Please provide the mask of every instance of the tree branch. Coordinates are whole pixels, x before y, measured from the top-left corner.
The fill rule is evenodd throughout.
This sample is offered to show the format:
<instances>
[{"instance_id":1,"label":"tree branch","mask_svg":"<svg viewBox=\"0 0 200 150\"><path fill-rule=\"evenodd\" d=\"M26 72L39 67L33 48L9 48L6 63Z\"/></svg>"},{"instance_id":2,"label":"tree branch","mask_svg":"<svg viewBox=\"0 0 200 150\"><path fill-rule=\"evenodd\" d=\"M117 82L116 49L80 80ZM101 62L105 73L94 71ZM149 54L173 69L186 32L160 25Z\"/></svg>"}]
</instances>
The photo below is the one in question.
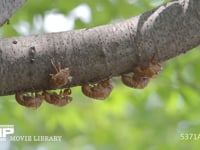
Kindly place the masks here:
<instances>
[{"instance_id":1,"label":"tree branch","mask_svg":"<svg viewBox=\"0 0 200 150\"><path fill-rule=\"evenodd\" d=\"M55 59L55 62L60 62L63 68L68 67L71 71L71 75L73 79L69 86L73 86L82 85L88 82L96 82L107 77L118 76L124 73L131 72L133 67L148 63L149 61L154 55L158 61L164 61L186 52L200 44L200 0L181 0L169 3L154 10L121 22L114 24L101 26L89 29L84 29L73 31L46 34L42 35L35 35L23 37L17 37L0 40L0 95L6 95L15 93L17 91L30 91L34 89L42 90L43 89L49 89L49 74L55 73L55 71L51 64L51 59Z\"/></svg>"},{"instance_id":2,"label":"tree branch","mask_svg":"<svg viewBox=\"0 0 200 150\"><path fill-rule=\"evenodd\" d=\"M26 0L1 0L0 3L0 26L7 22L10 22L8 21L11 16L24 4Z\"/></svg>"}]
</instances>

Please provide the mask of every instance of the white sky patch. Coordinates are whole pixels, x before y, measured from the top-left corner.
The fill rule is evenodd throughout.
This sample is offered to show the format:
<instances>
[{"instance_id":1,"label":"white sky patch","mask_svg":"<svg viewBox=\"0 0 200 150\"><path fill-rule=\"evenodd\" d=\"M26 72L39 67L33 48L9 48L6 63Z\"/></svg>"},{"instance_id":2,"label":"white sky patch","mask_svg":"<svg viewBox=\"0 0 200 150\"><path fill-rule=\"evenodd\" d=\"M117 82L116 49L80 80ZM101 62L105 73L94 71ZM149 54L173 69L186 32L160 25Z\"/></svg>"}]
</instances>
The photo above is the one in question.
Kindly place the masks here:
<instances>
[{"instance_id":1,"label":"white sky patch","mask_svg":"<svg viewBox=\"0 0 200 150\"><path fill-rule=\"evenodd\" d=\"M44 33L44 31L48 33L53 32L57 32L66 31L74 29L76 19L80 19L82 22L86 24L90 22L92 16L90 7L85 3L83 3L72 9L68 15L65 15L61 13L54 9L54 10L47 11L44 16L44 17L39 14L34 16L33 20L33 24L31 24L28 22L24 21L20 21L18 24L14 25L15 30L21 35L26 35L35 34Z\"/></svg>"},{"instance_id":2,"label":"white sky patch","mask_svg":"<svg viewBox=\"0 0 200 150\"><path fill-rule=\"evenodd\" d=\"M38 14L39 15L35 15L33 19L33 23L34 31L39 32L42 30L43 30L43 20L42 15Z\"/></svg>"},{"instance_id":3,"label":"white sky patch","mask_svg":"<svg viewBox=\"0 0 200 150\"><path fill-rule=\"evenodd\" d=\"M63 31L72 30L74 27L75 20L78 18L79 19L83 22L85 23L89 23L91 20L91 12L90 7L86 4L82 4L78 6L71 11L68 16L64 15L65 14L58 13L54 10L46 13L45 17L44 18L44 27L45 31L50 32L59 32Z\"/></svg>"},{"instance_id":4,"label":"white sky patch","mask_svg":"<svg viewBox=\"0 0 200 150\"><path fill-rule=\"evenodd\" d=\"M21 21L17 24L16 24L13 26L16 31L21 35L27 35L34 34L38 34L43 32L43 19L41 15L40 14L36 14L38 15L35 15L33 19L33 23L32 26L29 22L23 21Z\"/></svg>"},{"instance_id":5,"label":"white sky patch","mask_svg":"<svg viewBox=\"0 0 200 150\"><path fill-rule=\"evenodd\" d=\"M24 21L22 21L18 24L14 25L14 29L21 35L29 35L30 33L31 28L29 23Z\"/></svg>"},{"instance_id":6,"label":"white sky patch","mask_svg":"<svg viewBox=\"0 0 200 150\"><path fill-rule=\"evenodd\" d=\"M65 31L73 29L74 25L74 21L73 18L67 17L65 15L58 13L52 12L45 14L44 23L44 27L45 31L50 32L56 32Z\"/></svg>"},{"instance_id":7,"label":"white sky patch","mask_svg":"<svg viewBox=\"0 0 200 150\"><path fill-rule=\"evenodd\" d=\"M91 20L91 11L90 7L86 4L82 4L80 5L75 8L70 12L70 16L72 16L74 18L79 18L82 22L87 23L89 23Z\"/></svg>"}]
</instances>

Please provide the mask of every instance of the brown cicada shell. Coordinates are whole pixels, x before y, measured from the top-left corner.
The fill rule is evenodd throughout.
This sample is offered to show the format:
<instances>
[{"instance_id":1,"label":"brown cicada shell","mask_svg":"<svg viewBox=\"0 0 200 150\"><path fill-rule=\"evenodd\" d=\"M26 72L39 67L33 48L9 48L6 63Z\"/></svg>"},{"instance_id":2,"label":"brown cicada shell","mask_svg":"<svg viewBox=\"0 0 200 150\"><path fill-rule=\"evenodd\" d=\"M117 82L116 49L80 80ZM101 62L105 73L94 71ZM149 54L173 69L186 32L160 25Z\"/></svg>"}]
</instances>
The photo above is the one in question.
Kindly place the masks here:
<instances>
[{"instance_id":1,"label":"brown cicada shell","mask_svg":"<svg viewBox=\"0 0 200 150\"><path fill-rule=\"evenodd\" d=\"M31 108L36 108L40 107L43 101L43 98L45 98L41 95L35 92L34 96L33 94L29 95L24 95L24 93L22 92L17 92L15 95L16 100L20 105Z\"/></svg>"},{"instance_id":2,"label":"brown cicada shell","mask_svg":"<svg viewBox=\"0 0 200 150\"><path fill-rule=\"evenodd\" d=\"M154 56L148 65L146 65L137 67L133 69L134 76L137 77L135 76L140 77L145 77L149 78L147 77L151 78L157 76L162 69L162 64L161 62L157 62L154 58Z\"/></svg>"},{"instance_id":3,"label":"brown cicada shell","mask_svg":"<svg viewBox=\"0 0 200 150\"><path fill-rule=\"evenodd\" d=\"M61 69L61 65L59 62L58 65L55 65L53 61L51 61L52 64L56 71L56 74L50 74L51 76L50 83L50 87L53 88L60 88L67 84L67 83L71 81L72 77L71 78L69 68L67 68Z\"/></svg>"},{"instance_id":4,"label":"brown cicada shell","mask_svg":"<svg viewBox=\"0 0 200 150\"><path fill-rule=\"evenodd\" d=\"M110 94L113 88L114 87L111 79L107 79L109 80L105 80L100 82L95 85L93 85L87 84L82 86L82 90L83 94L91 98L102 100L106 99Z\"/></svg>"},{"instance_id":5,"label":"brown cicada shell","mask_svg":"<svg viewBox=\"0 0 200 150\"><path fill-rule=\"evenodd\" d=\"M134 68L133 71L133 75L131 77L126 75L122 75L121 79L122 81L126 86L135 88L142 89L147 86L151 78L156 76L162 69L162 63L157 62L154 58L155 57L153 57L148 65L140 66Z\"/></svg>"},{"instance_id":6,"label":"brown cicada shell","mask_svg":"<svg viewBox=\"0 0 200 150\"><path fill-rule=\"evenodd\" d=\"M141 77L136 77L132 76L132 77L130 76L122 75L121 79L124 84L129 87L134 88L141 89L145 88L148 84L150 79L149 78Z\"/></svg>"},{"instance_id":7,"label":"brown cicada shell","mask_svg":"<svg viewBox=\"0 0 200 150\"><path fill-rule=\"evenodd\" d=\"M63 92L62 89L58 95L56 92L50 93L46 91L43 92L44 97L45 101L49 103L54 105L59 106L61 107L66 105L72 101L72 97L68 96L71 94L71 90L69 89L65 89Z\"/></svg>"}]
</instances>

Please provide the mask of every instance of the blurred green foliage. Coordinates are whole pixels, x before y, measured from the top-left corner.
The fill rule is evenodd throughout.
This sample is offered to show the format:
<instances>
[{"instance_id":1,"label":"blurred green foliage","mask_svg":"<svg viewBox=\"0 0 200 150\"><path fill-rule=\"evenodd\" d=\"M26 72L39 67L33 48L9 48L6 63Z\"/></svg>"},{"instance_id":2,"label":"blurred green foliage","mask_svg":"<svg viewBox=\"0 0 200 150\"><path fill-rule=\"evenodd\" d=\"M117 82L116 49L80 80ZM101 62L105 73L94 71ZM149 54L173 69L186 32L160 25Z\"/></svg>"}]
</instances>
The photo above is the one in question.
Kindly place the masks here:
<instances>
[{"instance_id":1,"label":"blurred green foliage","mask_svg":"<svg viewBox=\"0 0 200 150\"><path fill-rule=\"evenodd\" d=\"M199 47L193 50L166 62L163 70L157 78L152 79L148 87L143 90L137 90L126 87L120 82L119 78L115 78L115 88L110 97L105 101L97 101L86 97L80 92L80 87L76 87L72 89L73 102L67 106L62 108L57 107L44 103L39 109L35 110L25 108L17 104L13 96L0 97L0 124L11 124L15 125L15 136L30 135L46 135L53 136L57 135L62 136L62 142L10 142L10 149L15 150L38 150L45 149L53 150L57 149L88 150L130 150L137 149L154 150L161 149L165 150L172 149L199 149L200 145L199 139L181 140L181 134L186 133L193 133L200 134L200 83L200 78ZM47 11L54 9L58 12L67 16L76 7L82 4L88 5L91 11L91 18L90 22L86 23L79 18L74 18L76 29L81 28L93 27L98 25L111 23L120 20L126 19L154 8L166 2L163 0L126 0L109 0L99 1L87 0L83 3L81 0L69 1L59 0L55 1L51 0L30 0L25 3L22 8L16 12L10 20L10 25L4 25L0 30L0 37L6 37L19 36L20 34L16 27L22 21L29 25L29 34L36 34L45 32L44 28L39 30L35 29L37 22L34 22L34 17L40 15L43 20Z\"/></svg>"}]
</instances>

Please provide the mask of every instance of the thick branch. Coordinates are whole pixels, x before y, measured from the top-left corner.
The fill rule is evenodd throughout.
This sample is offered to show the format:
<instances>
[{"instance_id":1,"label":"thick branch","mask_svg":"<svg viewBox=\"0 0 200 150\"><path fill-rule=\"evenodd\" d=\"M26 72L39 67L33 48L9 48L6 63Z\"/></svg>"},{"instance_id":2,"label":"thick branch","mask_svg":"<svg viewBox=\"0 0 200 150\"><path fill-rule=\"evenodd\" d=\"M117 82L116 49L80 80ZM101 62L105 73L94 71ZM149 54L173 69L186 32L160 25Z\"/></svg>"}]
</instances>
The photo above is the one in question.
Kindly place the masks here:
<instances>
[{"instance_id":1,"label":"thick branch","mask_svg":"<svg viewBox=\"0 0 200 150\"><path fill-rule=\"evenodd\" d=\"M27 0L1 0L0 3L0 26L7 22L8 22L9 18L15 13L17 9L21 7L25 2Z\"/></svg>"},{"instance_id":2,"label":"thick branch","mask_svg":"<svg viewBox=\"0 0 200 150\"><path fill-rule=\"evenodd\" d=\"M179 2L172 2L160 7L153 11L137 16L125 21L110 25L100 26L95 28L64 32L30 36L24 37L18 37L0 40L0 95L12 94L18 90L29 91L35 89L49 89L49 74L56 73L51 64L51 59L53 59L57 62L61 62L62 67L68 67L70 68L73 79L69 86L74 86L81 85L87 82L95 82L107 77L116 76L132 71L132 68L138 65L145 64L155 55L159 61L163 61L183 53L200 44L200 4L199 0L182 0Z\"/></svg>"}]
</instances>

